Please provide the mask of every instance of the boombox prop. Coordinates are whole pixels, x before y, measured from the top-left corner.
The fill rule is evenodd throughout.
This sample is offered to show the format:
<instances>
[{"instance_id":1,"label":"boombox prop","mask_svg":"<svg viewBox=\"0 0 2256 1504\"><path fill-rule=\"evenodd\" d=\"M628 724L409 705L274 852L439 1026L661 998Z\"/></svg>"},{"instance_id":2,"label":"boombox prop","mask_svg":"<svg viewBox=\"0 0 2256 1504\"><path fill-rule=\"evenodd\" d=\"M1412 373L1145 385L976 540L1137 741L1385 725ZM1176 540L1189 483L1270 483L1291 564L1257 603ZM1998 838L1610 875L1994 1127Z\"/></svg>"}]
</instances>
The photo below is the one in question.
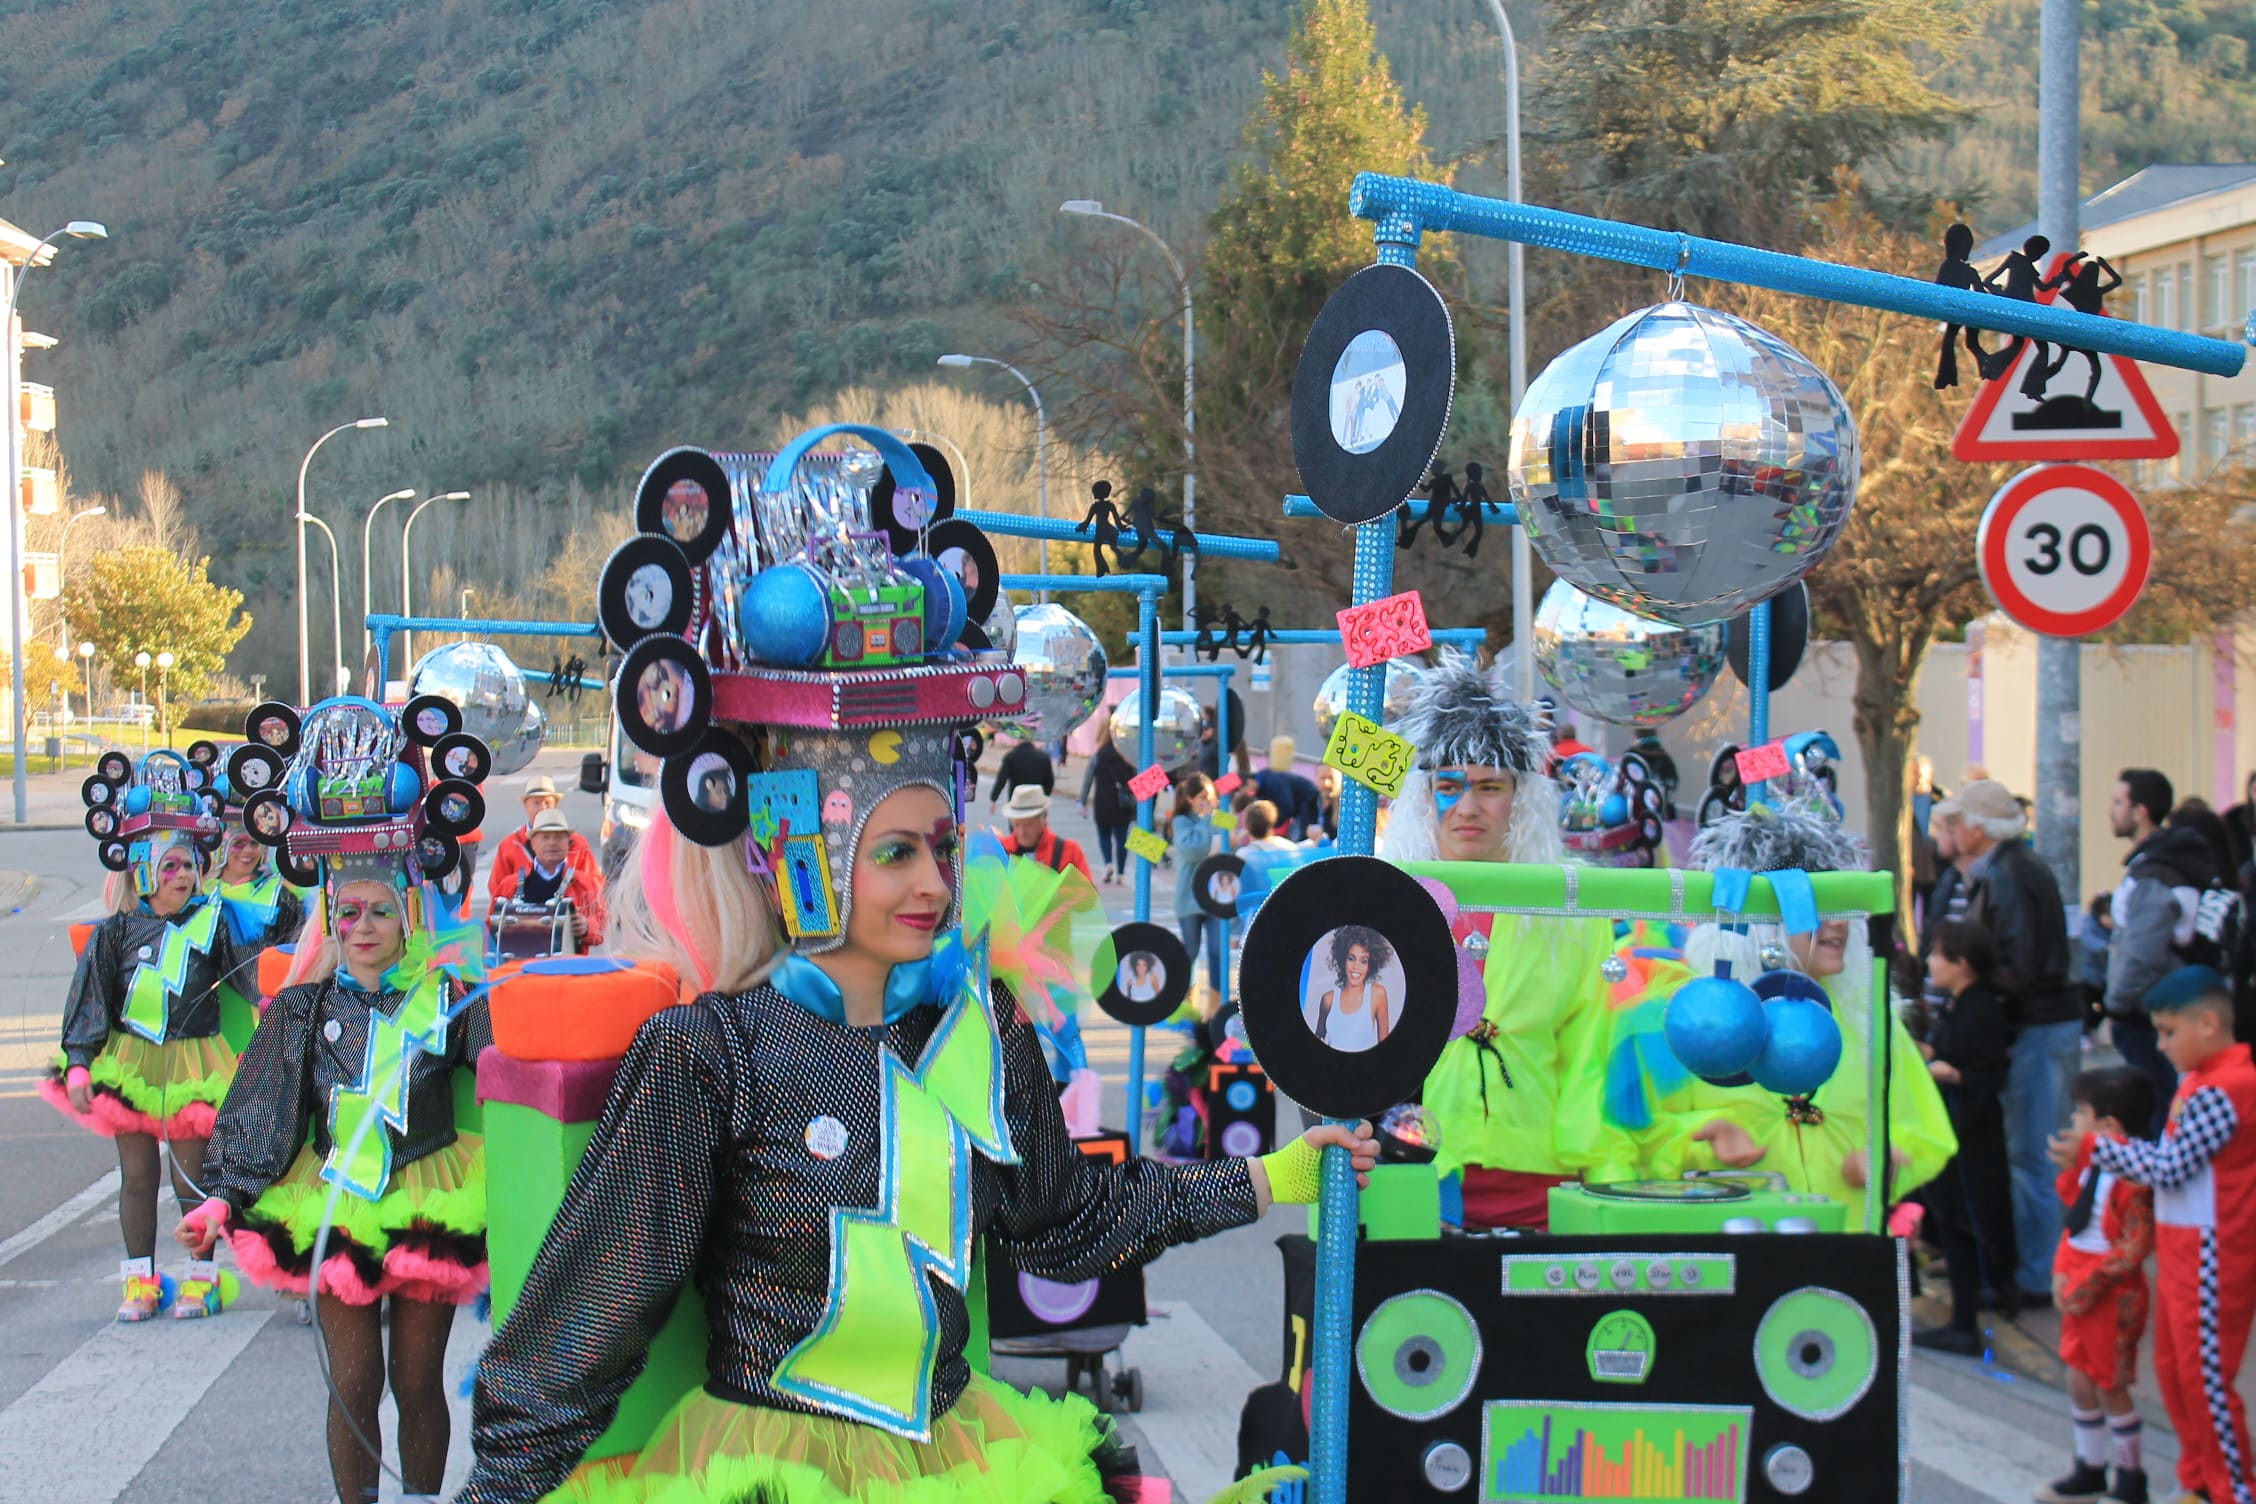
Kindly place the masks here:
<instances>
[{"instance_id":1,"label":"boombox prop","mask_svg":"<svg viewBox=\"0 0 2256 1504\"><path fill-rule=\"evenodd\" d=\"M1320 1311L1347 1311L1346 1498L1491 1504L1616 1500L1655 1504L1754 1504L1801 1499L1878 1504L1907 1497L1908 1256L1901 1241L1867 1232L1882 1212L1792 1190L1780 1174L1741 1173L1553 1189L1548 1236L1443 1232L1433 1164L1381 1164L1359 1201L1358 1239L1286 1238L1285 1375L1248 1402L1239 1455L1245 1467L1306 1458L1309 1402L1326 1359ZM1440 865L1405 869L1345 856L1307 868L1282 882L1248 936L1241 996L1249 1042L1281 1093L1328 1117L1376 1116L1410 1095L1447 1038L1458 993L1448 917L1412 874L1441 878L1461 909L1700 920L1710 915L1709 874ZM1386 1038L1367 1050L1330 1052L1312 1036L1307 1003L1338 928L1375 932L1401 1014ZM1889 878L1860 872L1811 878L1822 912L1859 914L1885 929ZM1326 1297L1317 1254L1338 1259L1343 1242L1353 1267L1344 1300ZM1731 915L1775 913L1769 880L1755 879ZM1849 1079L1877 1062L1841 1062Z\"/></svg>"}]
</instances>

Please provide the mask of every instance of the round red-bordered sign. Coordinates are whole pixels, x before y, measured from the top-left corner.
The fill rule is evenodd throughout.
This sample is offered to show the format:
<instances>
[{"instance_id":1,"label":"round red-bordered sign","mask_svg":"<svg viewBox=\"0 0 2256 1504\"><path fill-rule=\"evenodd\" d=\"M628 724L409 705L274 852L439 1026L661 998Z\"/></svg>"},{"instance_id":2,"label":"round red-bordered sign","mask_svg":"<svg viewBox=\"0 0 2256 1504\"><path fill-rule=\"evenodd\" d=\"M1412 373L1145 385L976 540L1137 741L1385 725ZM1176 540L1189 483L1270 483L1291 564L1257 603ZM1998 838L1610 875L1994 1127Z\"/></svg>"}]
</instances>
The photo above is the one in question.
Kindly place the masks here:
<instances>
[{"instance_id":1,"label":"round red-bordered sign","mask_svg":"<svg viewBox=\"0 0 2256 1504\"><path fill-rule=\"evenodd\" d=\"M1978 555L1983 582L1996 603L2018 624L2044 635L2074 639L2105 630L2128 613L2147 583L2151 561L2151 537L2143 508L2130 490L2107 473L2080 464L2046 464L2020 473L1997 492L1983 514L1978 533Z\"/></svg>"}]
</instances>

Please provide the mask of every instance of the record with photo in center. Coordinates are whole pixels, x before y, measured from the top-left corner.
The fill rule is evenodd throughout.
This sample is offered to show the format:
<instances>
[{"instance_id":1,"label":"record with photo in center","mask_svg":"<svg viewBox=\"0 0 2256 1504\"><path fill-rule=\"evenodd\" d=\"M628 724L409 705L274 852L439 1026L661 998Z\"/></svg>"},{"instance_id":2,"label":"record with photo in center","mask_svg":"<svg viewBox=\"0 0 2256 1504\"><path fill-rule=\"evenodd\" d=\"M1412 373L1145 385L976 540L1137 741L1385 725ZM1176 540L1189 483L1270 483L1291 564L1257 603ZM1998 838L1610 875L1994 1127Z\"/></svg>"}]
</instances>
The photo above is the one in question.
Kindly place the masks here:
<instances>
[{"instance_id":1,"label":"record with photo in center","mask_svg":"<svg viewBox=\"0 0 2256 1504\"><path fill-rule=\"evenodd\" d=\"M953 515L957 497L957 480L943 453L933 445L913 441L909 449L923 465L934 486L931 493L899 493L890 466L886 467L870 491L869 504L871 521L887 533L890 550L897 557L905 557L920 550L925 529ZM910 494L922 499L912 503Z\"/></svg>"},{"instance_id":2,"label":"record with photo in center","mask_svg":"<svg viewBox=\"0 0 2256 1504\"><path fill-rule=\"evenodd\" d=\"M994 611L999 593L999 565L993 544L979 527L961 518L949 518L932 525L926 539L926 551L935 562L956 576L964 589L968 623L984 623Z\"/></svg>"},{"instance_id":3,"label":"record with photo in center","mask_svg":"<svg viewBox=\"0 0 2256 1504\"><path fill-rule=\"evenodd\" d=\"M660 795L671 823L687 840L702 846L719 846L742 837L750 825L747 789L756 769L750 752L732 732L714 725L688 753L666 758L660 772Z\"/></svg>"},{"instance_id":4,"label":"record with photo in center","mask_svg":"<svg viewBox=\"0 0 2256 1504\"><path fill-rule=\"evenodd\" d=\"M625 541L608 557L598 581L598 620L608 640L623 649L654 633L686 636L695 605L694 569L680 546L662 534L642 533Z\"/></svg>"},{"instance_id":5,"label":"record with photo in center","mask_svg":"<svg viewBox=\"0 0 2256 1504\"><path fill-rule=\"evenodd\" d=\"M1092 966L1090 988L1100 1008L1116 1021L1131 1026L1157 1025L1172 1016L1189 992L1193 969L1192 959L1177 932L1154 923L1137 921L1120 925L1100 941Z\"/></svg>"},{"instance_id":6,"label":"record with photo in center","mask_svg":"<svg viewBox=\"0 0 2256 1504\"><path fill-rule=\"evenodd\" d=\"M636 643L623 657L614 688L615 713L623 736L639 750L661 758L677 756L694 747L710 723L712 698L710 673L700 654L683 638L654 634Z\"/></svg>"},{"instance_id":7,"label":"record with photo in center","mask_svg":"<svg viewBox=\"0 0 2256 1504\"><path fill-rule=\"evenodd\" d=\"M1223 919L1235 919L1238 914L1238 904L1245 867L1242 858L1226 853L1219 853L1208 857L1198 865L1193 876L1193 892L1198 905L1209 915Z\"/></svg>"},{"instance_id":8,"label":"record with photo in center","mask_svg":"<svg viewBox=\"0 0 2256 1504\"><path fill-rule=\"evenodd\" d=\"M1365 524L1393 512L1425 481L1449 422L1456 371L1453 328L1445 303L1430 283L1409 267L1377 263L1360 270L1334 293L1316 318L1296 368L1290 412L1293 455L1303 485L1320 512L1345 525Z\"/></svg>"},{"instance_id":9,"label":"record with photo in center","mask_svg":"<svg viewBox=\"0 0 2256 1504\"><path fill-rule=\"evenodd\" d=\"M1448 1041L1458 996L1456 952L1450 926L1439 905L1412 877L1388 862L1365 856L1338 856L1295 869L1270 893L1252 922L1243 950L1238 994L1248 1045L1281 1092L1312 1111L1334 1118L1374 1118L1416 1094Z\"/></svg>"},{"instance_id":10,"label":"record with photo in center","mask_svg":"<svg viewBox=\"0 0 2256 1504\"><path fill-rule=\"evenodd\" d=\"M733 520L732 492L727 474L718 459L702 449L684 446L662 453L645 472L637 487L636 522L639 532L664 537L676 544L691 564L701 564L716 550Z\"/></svg>"}]
</instances>

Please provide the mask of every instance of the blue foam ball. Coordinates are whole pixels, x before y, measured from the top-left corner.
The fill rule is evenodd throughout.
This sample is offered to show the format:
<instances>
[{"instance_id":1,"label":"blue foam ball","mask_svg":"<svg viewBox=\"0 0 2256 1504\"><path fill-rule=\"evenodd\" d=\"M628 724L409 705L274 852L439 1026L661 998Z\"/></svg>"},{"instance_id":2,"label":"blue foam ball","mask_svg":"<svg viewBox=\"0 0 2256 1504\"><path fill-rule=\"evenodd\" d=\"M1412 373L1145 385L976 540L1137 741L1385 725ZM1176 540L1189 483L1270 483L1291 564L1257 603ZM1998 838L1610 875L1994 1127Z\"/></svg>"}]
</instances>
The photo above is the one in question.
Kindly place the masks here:
<instances>
[{"instance_id":1,"label":"blue foam ball","mask_svg":"<svg viewBox=\"0 0 2256 1504\"><path fill-rule=\"evenodd\" d=\"M213 784L213 790L225 802L231 804L237 802L231 781L224 772L215 774Z\"/></svg>"},{"instance_id":2,"label":"blue foam ball","mask_svg":"<svg viewBox=\"0 0 2256 1504\"><path fill-rule=\"evenodd\" d=\"M928 654L938 654L953 646L961 635L967 619L967 603L960 580L929 557L917 556L900 561L899 567L903 573L917 580L924 587L924 613L925 645Z\"/></svg>"},{"instance_id":3,"label":"blue foam ball","mask_svg":"<svg viewBox=\"0 0 2256 1504\"><path fill-rule=\"evenodd\" d=\"M128 814L141 814L148 810L152 798L150 790L145 787L137 786L128 790L125 799L125 808Z\"/></svg>"},{"instance_id":4,"label":"blue foam ball","mask_svg":"<svg viewBox=\"0 0 2256 1504\"><path fill-rule=\"evenodd\" d=\"M386 796L389 809L393 815L402 815L411 810L423 793L421 778L406 763L395 763L388 774Z\"/></svg>"},{"instance_id":5,"label":"blue foam ball","mask_svg":"<svg viewBox=\"0 0 2256 1504\"><path fill-rule=\"evenodd\" d=\"M1769 1026L1765 1044L1749 1069L1756 1083L1764 1089L1787 1097L1812 1093L1831 1079L1844 1049L1840 1029L1829 1008L1801 997L1784 997L1763 1004Z\"/></svg>"},{"instance_id":6,"label":"blue foam ball","mask_svg":"<svg viewBox=\"0 0 2256 1504\"><path fill-rule=\"evenodd\" d=\"M1627 799L1619 794L1611 794L1601 804L1600 819L1602 824L1609 827L1617 827L1627 823L1629 810Z\"/></svg>"},{"instance_id":7,"label":"blue foam ball","mask_svg":"<svg viewBox=\"0 0 2256 1504\"><path fill-rule=\"evenodd\" d=\"M829 640L831 621L825 591L811 573L798 565L777 565L762 570L749 582L738 608L738 631L740 640L755 660L781 666L805 666L819 659Z\"/></svg>"},{"instance_id":8,"label":"blue foam ball","mask_svg":"<svg viewBox=\"0 0 2256 1504\"><path fill-rule=\"evenodd\" d=\"M1756 977L1750 985L1758 997L1768 1001L1784 998L1800 998L1825 1007L1830 1007L1830 1001L1821 984L1803 972L1789 969L1767 971Z\"/></svg>"},{"instance_id":9,"label":"blue foam ball","mask_svg":"<svg viewBox=\"0 0 2256 1504\"><path fill-rule=\"evenodd\" d=\"M1750 988L1733 978L1708 977L1685 983L1671 998L1664 1014L1664 1035L1669 1048L1688 1071L1704 1078L1727 1078L1747 1070L1764 1048L1766 1028L1762 1002Z\"/></svg>"}]
</instances>

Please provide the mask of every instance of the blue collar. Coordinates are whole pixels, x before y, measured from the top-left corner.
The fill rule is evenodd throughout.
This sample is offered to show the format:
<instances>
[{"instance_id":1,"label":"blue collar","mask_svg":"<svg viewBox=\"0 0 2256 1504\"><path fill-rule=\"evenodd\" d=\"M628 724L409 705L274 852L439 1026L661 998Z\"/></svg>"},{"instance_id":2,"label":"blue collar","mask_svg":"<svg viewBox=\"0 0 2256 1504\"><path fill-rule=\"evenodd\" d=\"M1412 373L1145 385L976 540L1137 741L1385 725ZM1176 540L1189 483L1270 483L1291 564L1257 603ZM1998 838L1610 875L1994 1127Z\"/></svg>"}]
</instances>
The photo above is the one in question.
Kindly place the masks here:
<instances>
[{"instance_id":1,"label":"blue collar","mask_svg":"<svg viewBox=\"0 0 2256 1504\"><path fill-rule=\"evenodd\" d=\"M948 997L950 976L961 973L961 944L955 935L944 936L926 960L898 964L884 981L884 1020L890 1025L910 1010ZM814 1016L846 1029L846 1001L828 972L803 956L787 956L768 983Z\"/></svg>"}]
</instances>

